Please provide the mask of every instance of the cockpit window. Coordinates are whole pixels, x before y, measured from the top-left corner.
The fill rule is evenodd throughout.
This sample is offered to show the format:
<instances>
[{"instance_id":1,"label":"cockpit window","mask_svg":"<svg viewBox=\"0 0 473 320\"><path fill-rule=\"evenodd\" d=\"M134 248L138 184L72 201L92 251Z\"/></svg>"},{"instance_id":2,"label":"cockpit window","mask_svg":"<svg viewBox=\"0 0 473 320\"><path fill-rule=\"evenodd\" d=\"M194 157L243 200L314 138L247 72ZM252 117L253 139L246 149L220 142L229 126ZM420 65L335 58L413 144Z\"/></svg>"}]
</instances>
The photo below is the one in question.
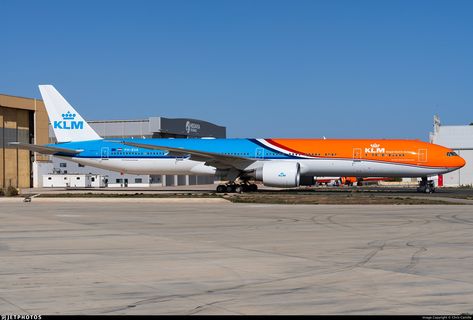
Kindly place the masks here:
<instances>
[{"instance_id":1,"label":"cockpit window","mask_svg":"<svg viewBox=\"0 0 473 320\"><path fill-rule=\"evenodd\" d=\"M447 152L447 156L449 157L454 156L458 156L458 154L457 153L452 151L453 152Z\"/></svg>"}]
</instances>

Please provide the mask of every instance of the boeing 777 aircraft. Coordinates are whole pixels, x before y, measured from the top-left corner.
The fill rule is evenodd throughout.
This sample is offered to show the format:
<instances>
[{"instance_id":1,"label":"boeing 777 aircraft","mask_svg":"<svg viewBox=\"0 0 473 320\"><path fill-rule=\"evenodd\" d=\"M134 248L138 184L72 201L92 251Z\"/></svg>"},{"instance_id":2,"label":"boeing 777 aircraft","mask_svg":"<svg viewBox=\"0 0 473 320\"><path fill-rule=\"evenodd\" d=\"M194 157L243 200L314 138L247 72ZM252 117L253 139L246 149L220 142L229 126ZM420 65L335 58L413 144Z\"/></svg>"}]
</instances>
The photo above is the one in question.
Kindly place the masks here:
<instances>
[{"instance_id":1,"label":"boeing 777 aircraft","mask_svg":"<svg viewBox=\"0 0 473 320\"><path fill-rule=\"evenodd\" d=\"M49 118L57 140L57 144L37 145L16 142L12 143L20 148L64 158L81 164L125 173L140 174L179 174L202 175L213 174L229 183L217 187L218 192L256 191L256 186L252 181L260 181L266 186L288 188L314 184L314 176L399 177L422 177L418 190L422 192L433 192L433 183L426 177L456 170L465 165L465 161L452 150L441 146L416 140L364 139L283 139L279 138L263 139L135 139L108 140L101 138L52 85L40 85L39 88L46 107Z\"/></svg>"}]
</instances>

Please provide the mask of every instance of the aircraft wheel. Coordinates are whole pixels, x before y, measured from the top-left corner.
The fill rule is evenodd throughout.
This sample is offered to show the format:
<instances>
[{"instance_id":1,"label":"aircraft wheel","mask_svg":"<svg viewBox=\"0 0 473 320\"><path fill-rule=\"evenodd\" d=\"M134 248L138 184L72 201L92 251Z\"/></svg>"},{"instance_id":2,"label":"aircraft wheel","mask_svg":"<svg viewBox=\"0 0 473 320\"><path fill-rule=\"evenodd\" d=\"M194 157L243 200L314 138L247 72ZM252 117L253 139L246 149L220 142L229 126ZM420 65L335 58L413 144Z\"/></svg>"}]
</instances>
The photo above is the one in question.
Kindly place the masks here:
<instances>
[{"instance_id":1,"label":"aircraft wheel","mask_svg":"<svg viewBox=\"0 0 473 320\"><path fill-rule=\"evenodd\" d=\"M249 191L252 192L256 192L258 190L258 186L256 184L253 184L249 185Z\"/></svg>"},{"instance_id":2,"label":"aircraft wheel","mask_svg":"<svg viewBox=\"0 0 473 320\"><path fill-rule=\"evenodd\" d=\"M222 193L226 192L227 188L225 185L218 185L216 189L217 193Z\"/></svg>"},{"instance_id":3,"label":"aircraft wheel","mask_svg":"<svg viewBox=\"0 0 473 320\"><path fill-rule=\"evenodd\" d=\"M227 185L226 188L226 192L229 193L235 192L235 186L233 185Z\"/></svg>"},{"instance_id":4,"label":"aircraft wheel","mask_svg":"<svg viewBox=\"0 0 473 320\"><path fill-rule=\"evenodd\" d=\"M242 184L240 185L242 188L242 192L250 192L250 185L246 184Z\"/></svg>"}]
</instances>

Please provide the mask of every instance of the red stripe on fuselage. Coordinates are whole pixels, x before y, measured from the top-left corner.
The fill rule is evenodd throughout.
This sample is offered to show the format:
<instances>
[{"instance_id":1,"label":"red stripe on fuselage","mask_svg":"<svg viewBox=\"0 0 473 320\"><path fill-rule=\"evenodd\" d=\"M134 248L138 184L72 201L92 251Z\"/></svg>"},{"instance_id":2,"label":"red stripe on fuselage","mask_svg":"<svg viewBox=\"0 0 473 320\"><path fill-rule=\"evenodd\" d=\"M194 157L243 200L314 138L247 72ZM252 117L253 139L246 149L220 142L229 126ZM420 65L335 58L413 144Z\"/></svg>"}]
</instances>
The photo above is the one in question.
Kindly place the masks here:
<instances>
[{"instance_id":1,"label":"red stripe on fuselage","mask_svg":"<svg viewBox=\"0 0 473 320\"><path fill-rule=\"evenodd\" d=\"M297 151L293 149L287 147L278 143L271 139L265 139L265 141L271 144L287 151L290 152L302 155L306 155L304 153Z\"/></svg>"}]
</instances>

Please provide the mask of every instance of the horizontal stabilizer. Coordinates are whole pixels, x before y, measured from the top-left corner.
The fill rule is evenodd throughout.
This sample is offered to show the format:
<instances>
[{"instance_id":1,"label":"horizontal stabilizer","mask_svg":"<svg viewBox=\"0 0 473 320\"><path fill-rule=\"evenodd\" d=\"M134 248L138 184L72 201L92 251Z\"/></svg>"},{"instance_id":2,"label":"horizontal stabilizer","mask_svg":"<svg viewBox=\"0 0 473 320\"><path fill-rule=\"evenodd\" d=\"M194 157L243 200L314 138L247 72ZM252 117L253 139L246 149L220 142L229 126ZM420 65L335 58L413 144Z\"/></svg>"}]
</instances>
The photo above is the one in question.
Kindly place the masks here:
<instances>
[{"instance_id":1,"label":"horizontal stabilizer","mask_svg":"<svg viewBox=\"0 0 473 320\"><path fill-rule=\"evenodd\" d=\"M48 146L29 144L18 142L10 142L9 145L14 146L20 149L31 150L29 151L37 152L42 154L55 155L74 155L78 154L84 150L78 150L63 148Z\"/></svg>"}]
</instances>

